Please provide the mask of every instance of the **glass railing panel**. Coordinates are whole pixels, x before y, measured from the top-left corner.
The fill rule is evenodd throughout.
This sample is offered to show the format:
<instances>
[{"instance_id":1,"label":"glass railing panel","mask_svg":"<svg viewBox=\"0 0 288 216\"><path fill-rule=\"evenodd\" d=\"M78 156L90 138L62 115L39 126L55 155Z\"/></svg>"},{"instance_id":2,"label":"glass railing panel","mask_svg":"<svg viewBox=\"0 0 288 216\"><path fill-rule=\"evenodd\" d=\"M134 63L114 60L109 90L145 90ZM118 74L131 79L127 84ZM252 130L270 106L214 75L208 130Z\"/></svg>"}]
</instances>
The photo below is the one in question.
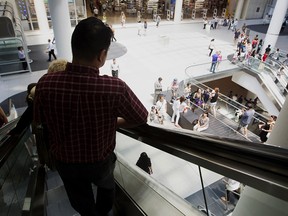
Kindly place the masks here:
<instances>
[{"instance_id":1,"label":"glass railing panel","mask_svg":"<svg viewBox=\"0 0 288 216\"><path fill-rule=\"evenodd\" d=\"M33 168L33 162L27 150L27 149L23 139L13 150L9 157L2 166L0 170L0 180L1 178L0 185L1 190L0 207L0 215L10 216L14 216L21 215L22 209L27 188L29 179L30 178L29 173L31 172L31 168Z\"/></svg>"}]
</instances>

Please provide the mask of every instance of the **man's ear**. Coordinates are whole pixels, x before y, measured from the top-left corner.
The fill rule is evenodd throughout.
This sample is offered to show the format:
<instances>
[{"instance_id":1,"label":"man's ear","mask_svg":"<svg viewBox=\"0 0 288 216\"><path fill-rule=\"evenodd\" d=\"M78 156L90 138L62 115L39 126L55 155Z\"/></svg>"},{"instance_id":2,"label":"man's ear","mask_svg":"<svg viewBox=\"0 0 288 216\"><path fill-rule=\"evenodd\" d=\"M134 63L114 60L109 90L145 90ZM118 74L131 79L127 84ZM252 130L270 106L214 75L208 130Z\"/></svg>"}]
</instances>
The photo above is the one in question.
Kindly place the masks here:
<instances>
[{"instance_id":1,"label":"man's ear","mask_svg":"<svg viewBox=\"0 0 288 216\"><path fill-rule=\"evenodd\" d=\"M102 49L99 55L98 54L98 58L99 64L100 62L99 68L103 66L106 60L107 54L107 50L103 49L103 51Z\"/></svg>"}]
</instances>

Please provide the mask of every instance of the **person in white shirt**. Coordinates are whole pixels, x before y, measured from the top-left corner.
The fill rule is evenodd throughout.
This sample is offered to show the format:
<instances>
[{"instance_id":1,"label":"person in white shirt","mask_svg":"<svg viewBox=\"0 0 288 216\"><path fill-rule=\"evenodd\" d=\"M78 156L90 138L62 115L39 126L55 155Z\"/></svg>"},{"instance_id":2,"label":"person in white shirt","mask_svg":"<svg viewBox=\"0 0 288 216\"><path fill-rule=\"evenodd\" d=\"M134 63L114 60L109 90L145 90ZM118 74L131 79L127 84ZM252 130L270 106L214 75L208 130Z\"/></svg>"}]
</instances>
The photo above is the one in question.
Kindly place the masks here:
<instances>
[{"instance_id":1,"label":"person in white shirt","mask_svg":"<svg viewBox=\"0 0 288 216\"><path fill-rule=\"evenodd\" d=\"M141 20L137 22L138 34L140 37L141 35L142 25Z\"/></svg>"},{"instance_id":2,"label":"person in white shirt","mask_svg":"<svg viewBox=\"0 0 288 216\"><path fill-rule=\"evenodd\" d=\"M28 65L26 61L26 57L23 47L18 47L18 57L21 62L22 62L22 66L23 70L27 70Z\"/></svg>"},{"instance_id":3,"label":"person in white shirt","mask_svg":"<svg viewBox=\"0 0 288 216\"><path fill-rule=\"evenodd\" d=\"M158 29L161 19L160 15L157 15L156 20L156 26Z\"/></svg>"},{"instance_id":4,"label":"person in white shirt","mask_svg":"<svg viewBox=\"0 0 288 216\"><path fill-rule=\"evenodd\" d=\"M157 114L158 112L158 119L161 125L162 123L163 125L164 120L167 119L167 102L164 97L164 95L159 95L159 99L156 104Z\"/></svg>"},{"instance_id":5,"label":"person in white shirt","mask_svg":"<svg viewBox=\"0 0 288 216\"><path fill-rule=\"evenodd\" d=\"M113 77L117 77L118 79L119 69L120 71L119 65L116 61L116 59L113 59L113 61L111 65L111 72Z\"/></svg>"},{"instance_id":6,"label":"person in white shirt","mask_svg":"<svg viewBox=\"0 0 288 216\"><path fill-rule=\"evenodd\" d=\"M221 200L226 203L230 201L230 193L231 193L237 196L238 199L240 194L240 189L241 183L235 180L229 178L226 182L226 180L223 181L226 183L226 192L225 197L221 197Z\"/></svg>"},{"instance_id":7,"label":"person in white shirt","mask_svg":"<svg viewBox=\"0 0 288 216\"><path fill-rule=\"evenodd\" d=\"M49 63L51 60L51 56L53 56L56 61L57 58L54 52L55 48L55 44L54 46L53 40L52 42L49 38L48 41L48 47L47 47L49 59L48 58Z\"/></svg>"},{"instance_id":8,"label":"person in white shirt","mask_svg":"<svg viewBox=\"0 0 288 216\"><path fill-rule=\"evenodd\" d=\"M47 61L51 61L51 57L52 55L54 59L58 59L57 58L55 54L55 46L54 42L49 39L48 40L48 47L47 45L48 55L49 57Z\"/></svg>"},{"instance_id":9,"label":"person in white shirt","mask_svg":"<svg viewBox=\"0 0 288 216\"><path fill-rule=\"evenodd\" d=\"M159 99L159 95L161 94L162 90L162 85L161 81L162 83L162 79L160 76L158 79L154 84L154 95L153 104L155 105L156 103Z\"/></svg>"},{"instance_id":10,"label":"person in white shirt","mask_svg":"<svg viewBox=\"0 0 288 216\"><path fill-rule=\"evenodd\" d=\"M178 127L178 124L180 116L180 110L179 112L180 104L180 97L177 97L174 101L172 106L173 112L171 119L171 123L174 123L176 127L177 125ZM175 119L176 116L176 121Z\"/></svg>"},{"instance_id":11,"label":"person in white shirt","mask_svg":"<svg viewBox=\"0 0 288 216\"><path fill-rule=\"evenodd\" d=\"M172 110L173 108L173 114L171 120L172 123L177 127L179 127L179 124L178 124L180 117L180 113L185 113L189 108L186 103L185 100L187 99L183 96L179 97L181 98L178 97L173 103ZM175 123L174 123L175 115L176 117Z\"/></svg>"}]
</instances>

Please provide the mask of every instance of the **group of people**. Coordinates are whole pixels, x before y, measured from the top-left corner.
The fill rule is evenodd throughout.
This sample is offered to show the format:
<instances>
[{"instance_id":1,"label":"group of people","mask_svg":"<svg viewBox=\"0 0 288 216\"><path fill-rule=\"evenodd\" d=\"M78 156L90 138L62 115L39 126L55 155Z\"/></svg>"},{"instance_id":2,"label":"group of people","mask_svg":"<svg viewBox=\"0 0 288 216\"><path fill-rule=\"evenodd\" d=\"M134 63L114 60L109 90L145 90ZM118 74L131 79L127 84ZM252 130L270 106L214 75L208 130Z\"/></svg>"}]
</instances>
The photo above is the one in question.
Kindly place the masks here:
<instances>
[{"instance_id":1,"label":"group of people","mask_svg":"<svg viewBox=\"0 0 288 216\"><path fill-rule=\"evenodd\" d=\"M189 83L188 82L184 90L184 95L180 97L176 97L173 102L172 106L173 112L171 119L171 122L175 124L176 127L179 127L179 120L181 115L179 114L187 112L188 109L191 109L193 113L196 107L201 107L204 111L195 122L195 120L192 121L193 126L193 130L198 131L202 131L208 129L209 125L209 111L214 115L212 116L216 117L216 111L217 111L216 107L219 94L219 88L217 87L214 89L210 91L210 89L209 88L205 90L199 88L194 92L191 91L191 84Z\"/></svg>"},{"instance_id":2,"label":"group of people","mask_svg":"<svg viewBox=\"0 0 288 216\"><path fill-rule=\"evenodd\" d=\"M208 89L203 90L199 88L193 93L191 89L192 86L190 82L185 86L183 94L179 92L179 83L177 78L174 78L170 86L172 98L170 102L171 103L173 112L171 118L171 122L177 127L179 127L179 121L181 114L187 112L190 108L194 112L195 108L200 107L206 111L197 119L197 123L194 124L194 130L198 131L202 131L208 128L209 124L209 110L216 118L216 106L219 94L219 87L212 90ZM150 122L156 121L162 124L165 119L167 119L167 102L162 92L162 79L160 76L154 84L154 94L153 105L150 111Z\"/></svg>"},{"instance_id":3,"label":"group of people","mask_svg":"<svg viewBox=\"0 0 288 216\"><path fill-rule=\"evenodd\" d=\"M234 53L233 60L234 64L238 61L245 61L243 62L249 65L251 64L251 59L250 57L256 58L262 61L263 62L265 62L271 53L271 44L266 47L263 55L260 53L263 48L263 44L264 42L261 38L260 40L258 35L255 35L252 40L249 37L249 35L246 35L242 27L242 33L239 28L235 31L234 36L234 43L236 46L236 52ZM276 60L279 60L279 48L277 48L273 54L272 58ZM260 64L259 67L261 66Z\"/></svg>"},{"instance_id":4,"label":"group of people","mask_svg":"<svg viewBox=\"0 0 288 216\"><path fill-rule=\"evenodd\" d=\"M238 23L238 19L236 19L230 18L220 19L216 16L209 20L206 18L203 19L203 29L207 29L207 26L210 26L209 29L217 29L217 27L221 25L224 26L228 26L228 31L230 28L233 32L237 27Z\"/></svg>"}]
</instances>

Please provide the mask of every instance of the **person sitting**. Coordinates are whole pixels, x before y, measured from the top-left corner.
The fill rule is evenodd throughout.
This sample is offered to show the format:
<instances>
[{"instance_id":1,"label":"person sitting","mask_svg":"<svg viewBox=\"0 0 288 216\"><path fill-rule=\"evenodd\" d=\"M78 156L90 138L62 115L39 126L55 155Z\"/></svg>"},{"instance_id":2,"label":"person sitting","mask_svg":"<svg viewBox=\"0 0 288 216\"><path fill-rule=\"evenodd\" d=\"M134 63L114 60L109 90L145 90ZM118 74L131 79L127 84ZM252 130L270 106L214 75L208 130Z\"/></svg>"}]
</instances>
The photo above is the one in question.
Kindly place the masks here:
<instances>
[{"instance_id":1,"label":"person sitting","mask_svg":"<svg viewBox=\"0 0 288 216\"><path fill-rule=\"evenodd\" d=\"M194 131L196 131L200 132L205 130L208 129L209 125L209 122L208 111L206 111L202 114L201 114L198 120L198 122L193 128Z\"/></svg>"}]
</instances>

